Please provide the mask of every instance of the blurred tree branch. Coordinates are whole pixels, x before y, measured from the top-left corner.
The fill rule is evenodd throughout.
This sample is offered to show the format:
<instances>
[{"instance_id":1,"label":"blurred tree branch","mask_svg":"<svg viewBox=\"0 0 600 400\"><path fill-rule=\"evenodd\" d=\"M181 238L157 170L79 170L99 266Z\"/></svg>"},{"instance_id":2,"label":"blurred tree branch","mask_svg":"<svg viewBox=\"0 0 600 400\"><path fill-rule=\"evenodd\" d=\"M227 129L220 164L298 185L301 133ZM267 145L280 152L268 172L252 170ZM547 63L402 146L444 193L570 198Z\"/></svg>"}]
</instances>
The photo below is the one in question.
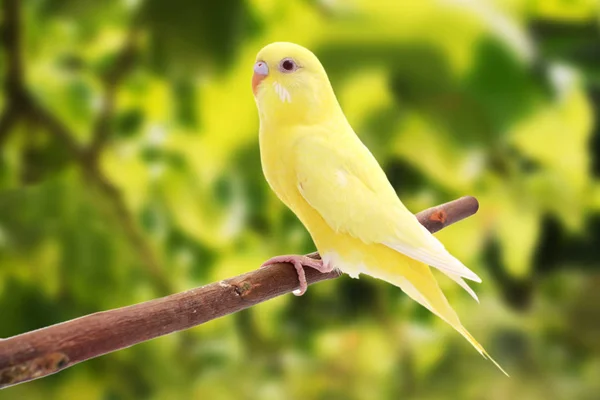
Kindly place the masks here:
<instances>
[{"instance_id":1,"label":"blurred tree branch","mask_svg":"<svg viewBox=\"0 0 600 400\"><path fill-rule=\"evenodd\" d=\"M3 0L4 17L2 29L2 43L7 54L7 76L5 89L11 94L15 94L22 88L23 78L23 67L21 51L21 16L19 4L19 0Z\"/></svg>"},{"instance_id":2,"label":"blurred tree branch","mask_svg":"<svg viewBox=\"0 0 600 400\"><path fill-rule=\"evenodd\" d=\"M103 77L103 84L105 93L102 103L102 107L93 128L91 141L88 148L89 156L94 163L102 149L108 138L110 133L110 124L114 114L116 89L133 67L137 53L137 44L138 30L135 23L126 37L125 43L120 51L117 55L112 67Z\"/></svg>"},{"instance_id":3,"label":"blurred tree branch","mask_svg":"<svg viewBox=\"0 0 600 400\"><path fill-rule=\"evenodd\" d=\"M22 108L21 106L23 101L22 95L24 91L23 86L23 67L20 49L21 38L20 33L21 17L20 13L19 0L3 0L2 4L4 12L4 17L0 31L0 41L5 52L5 57L7 61L6 74L3 84L3 89L8 99L7 103L3 112L0 116L0 146L3 143L13 125L19 118Z\"/></svg>"},{"instance_id":4,"label":"blurred tree branch","mask_svg":"<svg viewBox=\"0 0 600 400\"><path fill-rule=\"evenodd\" d=\"M7 62L7 71L3 84L6 95L6 105L0 117L0 146L5 139L13 126L21 120L31 121L46 130L67 148L73 159L81 168L88 181L98 188L110 203L114 213L133 247L152 278L155 286L163 295L174 291L167 277L162 273L155 255L140 231L119 190L101 171L98 160L100 154L110 135L110 127L115 111L115 96L117 88L133 67L137 52L138 26L135 17L124 44L116 56L113 64L102 77L104 92L101 108L93 124L90 143L86 146L77 142L75 134L62 122L32 96L25 83L25 67L22 57L22 29L21 2L17 0L2 0L4 15L0 38Z\"/></svg>"},{"instance_id":5,"label":"blurred tree branch","mask_svg":"<svg viewBox=\"0 0 600 400\"><path fill-rule=\"evenodd\" d=\"M234 313L278 296L289 293L298 288L298 279L295 269L286 264L274 264L245 274L184 292L126 307L97 313L9 338L0 341L0 388L6 387L49 375L83 361L164 335L192 327L222 316ZM475 198L468 196L421 212L417 215L418 221L433 233L451 224L474 214L478 209L478 203ZM336 278L342 274L338 271L322 274L311 268L306 268L306 277L309 284ZM314 252L311 257L319 257Z\"/></svg>"}]
</instances>

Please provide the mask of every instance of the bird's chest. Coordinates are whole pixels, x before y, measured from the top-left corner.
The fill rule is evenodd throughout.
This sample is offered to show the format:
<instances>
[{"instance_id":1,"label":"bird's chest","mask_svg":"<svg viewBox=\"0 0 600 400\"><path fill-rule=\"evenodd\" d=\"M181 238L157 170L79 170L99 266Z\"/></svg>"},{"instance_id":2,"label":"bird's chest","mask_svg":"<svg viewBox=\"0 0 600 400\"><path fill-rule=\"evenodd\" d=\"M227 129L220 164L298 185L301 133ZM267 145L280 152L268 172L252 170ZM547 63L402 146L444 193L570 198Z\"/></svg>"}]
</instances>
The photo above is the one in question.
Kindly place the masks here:
<instances>
[{"instance_id":1,"label":"bird's chest","mask_svg":"<svg viewBox=\"0 0 600 400\"><path fill-rule=\"evenodd\" d=\"M283 202L290 208L295 208L297 202L300 195L297 186L297 180L294 166L295 158L293 141L289 139L284 139L276 137L270 138L266 133L261 133L260 142L260 146L261 162L263 173L270 187Z\"/></svg>"}]
</instances>

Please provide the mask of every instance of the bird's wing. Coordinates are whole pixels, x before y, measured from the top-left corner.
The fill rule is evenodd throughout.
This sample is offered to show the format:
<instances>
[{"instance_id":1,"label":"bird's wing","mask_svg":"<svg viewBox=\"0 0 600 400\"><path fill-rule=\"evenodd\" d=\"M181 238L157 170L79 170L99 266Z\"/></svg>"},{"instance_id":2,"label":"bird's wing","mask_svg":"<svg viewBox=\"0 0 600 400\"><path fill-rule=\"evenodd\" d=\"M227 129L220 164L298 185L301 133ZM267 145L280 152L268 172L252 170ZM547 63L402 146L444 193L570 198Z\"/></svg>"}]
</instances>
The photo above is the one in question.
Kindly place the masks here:
<instances>
[{"instance_id":1,"label":"bird's wing","mask_svg":"<svg viewBox=\"0 0 600 400\"><path fill-rule=\"evenodd\" d=\"M381 243L412 258L432 266L442 271L458 283L472 295L474 294L462 279L463 278L481 282L480 278L449 253L439 241L420 224L416 218L400 201L382 169L369 151L355 135L349 135L332 141L325 131L320 135L314 133L305 135L297 141L294 154L298 189L303 197L323 218L334 231L347 234L359 239L366 243Z\"/></svg>"}]
</instances>

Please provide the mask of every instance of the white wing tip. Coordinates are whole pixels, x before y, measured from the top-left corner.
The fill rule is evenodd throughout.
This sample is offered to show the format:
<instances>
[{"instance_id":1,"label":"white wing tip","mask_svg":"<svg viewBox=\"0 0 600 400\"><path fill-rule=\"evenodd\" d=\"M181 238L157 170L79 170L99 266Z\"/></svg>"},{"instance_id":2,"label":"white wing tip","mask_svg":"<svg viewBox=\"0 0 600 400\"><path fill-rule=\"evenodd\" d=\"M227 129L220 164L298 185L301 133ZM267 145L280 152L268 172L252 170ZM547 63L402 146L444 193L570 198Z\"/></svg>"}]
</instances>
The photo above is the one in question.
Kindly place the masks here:
<instances>
[{"instance_id":1,"label":"white wing tip","mask_svg":"<svg viewBox=\"0 0 600 400\"><path fill-rule=\"evenodd\" d=\"M479 300L477 295L473 289L460 277L455 275L449 274L446 275L453 280L458 284L474 299L479 303Z\"/></svg>"},{"instance_id":2,"label":"white wing tip","mask_svg":"<svg viewBox=\"0 0 600 400\"><path fill-rule=\"evenodd\" d=\"M469 270L470 274L466 275L463 275L463 277L470 280L481 284L482 280L478 275L473 272Z\"/></svg>"},{"instance_id":3,"label":"white wing tip","mask_svg":"<svg viewBox=\"0 0 600 400\"><path fill-rule=\"evenodd\" d=\"M480 283L482 282L481 278L467 267L463 264L457 259L452 256L453 261L447 265L440 264L432 266L446 273L450 273L475 282Z\"/></svg>"},{"instance_id":4,"label":"white wing tip","mask_svg":"<svg viewBox=\"0 0 600 400\"><path fill-rule=\"evenodd\" d=\"M417 247L398 242L391 242L387 241L382 243L385 245L416 260L427 264L447 274L452 274L480 283L482 282L481 278L448 252L445 248L442 243L437 240L433 235L429 235L429 247Z\"/></svg>"}]
</instances>

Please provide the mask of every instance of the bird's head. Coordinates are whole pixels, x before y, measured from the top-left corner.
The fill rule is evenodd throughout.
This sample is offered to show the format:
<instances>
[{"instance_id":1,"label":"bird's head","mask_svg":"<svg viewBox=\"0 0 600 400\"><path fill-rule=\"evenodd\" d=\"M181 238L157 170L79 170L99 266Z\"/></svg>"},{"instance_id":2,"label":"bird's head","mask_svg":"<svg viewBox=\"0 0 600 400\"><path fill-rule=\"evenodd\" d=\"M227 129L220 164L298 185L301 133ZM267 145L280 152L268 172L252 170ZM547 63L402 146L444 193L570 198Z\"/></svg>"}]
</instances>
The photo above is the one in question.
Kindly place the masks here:
<instances>
[{"instance_id":1,"label":"bird's head","mask_svg":"<svg viewBox=\"0 0 600 400\"><path fill-rule=\"evenodd\" d=\"M252 80L252 87L262 123L270 121L284 121L289 124L300 123L317 123L321 119L332 113L331 107L338 107L337 102L325 70L315 55L307 49L296 44L284 42L277 42L268 45L261 49L257 55Z\"/></svg>"}]
</instances>

